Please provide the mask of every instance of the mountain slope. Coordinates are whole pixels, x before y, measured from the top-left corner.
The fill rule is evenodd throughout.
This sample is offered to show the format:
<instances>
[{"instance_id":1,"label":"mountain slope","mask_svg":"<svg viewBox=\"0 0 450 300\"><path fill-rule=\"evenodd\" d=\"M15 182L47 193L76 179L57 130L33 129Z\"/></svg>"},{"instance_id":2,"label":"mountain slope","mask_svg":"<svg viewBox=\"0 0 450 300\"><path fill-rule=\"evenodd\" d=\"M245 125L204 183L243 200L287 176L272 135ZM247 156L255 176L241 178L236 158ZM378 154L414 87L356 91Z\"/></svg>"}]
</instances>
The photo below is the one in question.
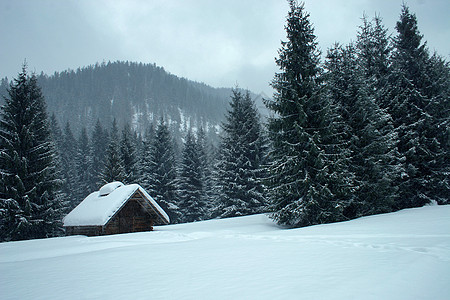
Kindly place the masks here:
<instances>
[{"instance_id":1,"label":"mountain slope","mask_svg":"<svg viewBox=\"0 0 450 300\"><path fill-rule=\"evenodd\" d=\"M191 81L184 78L180 78L167 72L161 67L151 64L124 62L109 62L57 73L50 76L42 74L37 77L45 97L50 114L54 112L62 127L68 120L76 133L85 125L90 133L98 118L104 126L109 127L115 117L120 127L127 122L131 123L134 128L140 132L144 132L149 123L156 121L162 116L171 123L176 130L182 130L189 126L202 126L206 129L213 128L221 122L228 105L231 88L213 88L201 83ZM6 80L1 80L0 93L5 94L7 84Z\"/></svg>"},{"instance_id":2,"label":"mountain slope","mask_svg":"<svg viewBox=\"0 0 450 300\"><path fill-rule=\"evenodd\" d=\"M346 222L286 230L275 225L265 215L260 215L157 227L154 232L88 238L79 236L8 243L0 244L0 299L196 299L448 299L450 295L448 280L450 276L450 205L424 207L368 217Z\"/></svg>"}]
</instances>

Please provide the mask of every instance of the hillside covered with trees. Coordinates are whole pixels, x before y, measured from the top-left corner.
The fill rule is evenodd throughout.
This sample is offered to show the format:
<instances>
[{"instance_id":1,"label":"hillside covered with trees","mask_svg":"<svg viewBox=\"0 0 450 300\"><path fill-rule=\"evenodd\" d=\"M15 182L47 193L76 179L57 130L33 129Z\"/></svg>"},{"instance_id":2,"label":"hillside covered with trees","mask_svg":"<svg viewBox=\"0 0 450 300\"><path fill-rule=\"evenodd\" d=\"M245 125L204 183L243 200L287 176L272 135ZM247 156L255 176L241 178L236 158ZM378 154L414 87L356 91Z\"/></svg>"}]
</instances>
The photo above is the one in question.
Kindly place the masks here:
<instances>
[{"instance_id":1,"label":"hillside covered with trees","mask_svg":"<svg viewBox=\"0 0 450 300\"><path fill-rule=\"evenodd\" d=\"M49 76L28 74L26 68L12 83L2 80L2 90L7 91L1 111L0 134L0 224L1 240L6 241L59 235L60 217L76 205L88 194L107 182L140 183L161 205L175 223L239 216L266 212L281 225L299 227L340 221L429 204L448 204L450 197L450 65L441 55L430 52L418 28L416 16L403 4L394 36L389 36L381 18L364 16L354 43L346 45L336 44L322 57L311 22L303 4L290 0L286 26L286 41L282 42L275 62L279 68L272 81L273 99L265 99L269 118L262 118L250 93L239 89L215 89L171 75L155 65L118 62L98 65ZM219 136L215 135L219 123L221 128Z\"/></svg>"},{"instance_id":2,"label":"hillside covered with trees","mask_svg":"<svg viewBox=\"0 0 450 300\"><path fill-rule=\"evenodd\" d=\"M84 127L91 131L98 120L103 124L109 124L115 119L120 127L128 122L135 131L143 134L149 125L156 122L162 116L169 121L170 125L175 133L179 131L186 132L186 127L202 127L213 135L217 133L217 127L223 118L231 92L231 88L215 88L183 78L178 77L153 64L148 64L116 61L98 64L72 70L57 72L52 75L42 74L35 76L45 98L50 116L54 113L59 124L70 123L72 130L77 133ZM8 79L4 78L1 83L0 90L4 96L9 83Z\"/></svg>"}]
</instances>

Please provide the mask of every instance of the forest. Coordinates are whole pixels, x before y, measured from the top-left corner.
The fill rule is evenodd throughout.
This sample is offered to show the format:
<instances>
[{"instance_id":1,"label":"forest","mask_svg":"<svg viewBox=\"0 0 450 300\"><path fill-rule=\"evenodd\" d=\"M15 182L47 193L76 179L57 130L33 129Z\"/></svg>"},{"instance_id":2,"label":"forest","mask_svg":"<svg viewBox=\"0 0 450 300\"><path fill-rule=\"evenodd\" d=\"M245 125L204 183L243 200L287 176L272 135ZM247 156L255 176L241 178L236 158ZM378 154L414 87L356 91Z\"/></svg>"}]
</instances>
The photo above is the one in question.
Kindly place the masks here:
<instances>
[{"instance_id":1,"label":"forest","mask_svg":"<svg viewBox=\"0 0 450 300\"><path fill-rule=\"evenodd\" d=\"M337 43L322 55L309 16L303 5L291 0L285 26L286 40L282 42L275 62L279 68L271 84L274 90L273 99L263 99L269 115L262 118L255 102L255 95L243 89L215 89L171 75L155 65L117 62L56 74L52 77L28 73L26 66L14 81L2 80L3 105L0 111L0 241L22 240L64 235L61 219L89 194L108 182L140 183L176 223L267 213L280 225L298 227L341 221L428 204L447 204L450 197L450 65L443 56L431 52L418 28L416 15L404 4L395 28L396 36L390 36L380 16L363 17L354 42L346 45ZM180 130L181 119L173 126L180 110L192 119ZM221 124L216 137L211 134L216 125ZM137 122L130 117L139 115L143 121ZM88 78L103 78L98 83Z\"/></svg>"},{"instance_id":2,"label":"forest","mask_svg":"<svg viewBox=\"0 0 450 300\"><path fill-rule=\"evenodd\" d=\"M148 64L119 61L115 62L104 62L73 70L57 72L50 76L43 73L36 75L38 84L41 89L46 102L49 115L54 113L59 124L63 127L68 122L75 134L79 134L84 126L89 133L93 130L98 120L108 128L115 117L119 127L129 123L136 132L144 134L149 124L157 122L159 116L163 116L167 119L171 131L179 141L186 133L186 127L203 127L217 144L218 136L215 128L223 118L231 92L231 88L213 88L203 84L178 77L153 64ZM0 93L5 96L9 83L5 77L0 84ZM4 103L4 99L0 98L0 103Z\"/></svg>"}]
</instances>

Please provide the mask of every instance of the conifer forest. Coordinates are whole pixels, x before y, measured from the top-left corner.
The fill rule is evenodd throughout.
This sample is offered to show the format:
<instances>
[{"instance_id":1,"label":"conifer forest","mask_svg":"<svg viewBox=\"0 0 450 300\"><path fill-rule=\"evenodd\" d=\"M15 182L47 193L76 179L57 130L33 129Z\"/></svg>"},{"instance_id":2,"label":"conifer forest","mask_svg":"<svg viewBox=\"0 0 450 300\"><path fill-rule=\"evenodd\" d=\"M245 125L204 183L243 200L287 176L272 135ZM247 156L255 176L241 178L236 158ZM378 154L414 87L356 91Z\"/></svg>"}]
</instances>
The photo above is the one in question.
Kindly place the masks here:
<instances>
[{"instance_id":1,"label":"conifer forest","mask_svg":"<svg viewBox=\"0 0 450 300\"><path fill-rule=\"evenodd\" d=\"M320 49L309 14L302 3L290 0L284 29L287 37L281 42L275 62L278 68L271 83L274 95L262 97L243 88L215 88L170 74L157 65L118 61L99 64L49 75L30 72L25 64L14 80L2 79L0 89L0 241L24 240L65 235L61 219L87 196L108 182L119 181L125 184L138 183L154 198L175 223L267 213L281 226L298 227L349 220L361 217L431 204L450 204L450 64L446 58L434 52L420 31L416 15L404 3L391 36L380 15L362 18L353 42L346 44L335 43L330 49Z\"/></svg>"}]
</instances>

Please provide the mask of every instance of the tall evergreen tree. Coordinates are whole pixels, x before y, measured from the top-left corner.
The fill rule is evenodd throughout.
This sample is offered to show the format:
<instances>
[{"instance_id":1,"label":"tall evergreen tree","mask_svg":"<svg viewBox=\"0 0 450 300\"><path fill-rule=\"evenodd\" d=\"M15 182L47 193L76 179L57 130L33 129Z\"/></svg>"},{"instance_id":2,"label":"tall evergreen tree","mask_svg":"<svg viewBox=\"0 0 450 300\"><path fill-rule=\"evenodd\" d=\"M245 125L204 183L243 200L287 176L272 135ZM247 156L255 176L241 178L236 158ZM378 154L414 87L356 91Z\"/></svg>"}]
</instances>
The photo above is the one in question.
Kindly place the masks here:
<instances>
[{"instance_id":1,"label":"tall evergreen tree","mask_svg":"<svg viewBox=\"0 0 450 300\"><path fill-rule=\"evenodd\" d=\"M181 215L179 220L182 222L189 222L201 220L205 213L204 211L206 207L204 201L204 197L203 193L204 189L204 176L200 159L201 155L198 145L190 129L186 136L182 153L179 178L179 207Z\"/></svg>"},{"instance_id":2,"label":"tall evergreen tree","mask_svg":"<svg viewBox=\"0 0 450 300\"><path fill-rule=\"evenodd\" d=\"M401 170L400 158L396 148L397 140L390 115L381 109L376 102L371 85L366 79L367 69L359 66L355 47L351 44L345 48L338 45L328 51L326 66L327 70L327 85L331 96L339 105L341 115L347 126L347 131L350 141L349 145L351 152L350 169L355 175L355 196L352 202L347 205L344 211L344 215L349 218L353 218L367 215L392 211L396 199L397 191L395 181L399 178Z\"/></svg>"},{"instance_id":3,"label":"tall evergreen tree","mask_svg":"<svg viewBox=\"0 0 450 300\"><path fill-rule=\"evenodd\" d=\"M427 89L427 94L430 100L427 110L428 115L433 116L430 126L430 131L427 135L431 141L431 148L435 159L429 164L430 174L429 178L432 193L431 197L440 204L450 204L450 198L450 169L450 63L435 53L428 62L427 69L427 73L430 78L431 85Z\"/></svg>"},{"instance_id":4,"label":"tall evergreen tree","mask_svg":"<svg viewBox=\"0 0 450 300\"><path fill-rule=\"evenodd\" d=\"M52 138L55 148L56 155L54 160L56 165L56 171L57 177L61 179L60 194L61 201L60 204L63 209L63 213L68 213L71 207L71 203L69 197L63 192L64 180L64 168L62 163L63 151L63 146L64 142L63 135L62 131L58 123L55 113L54 112L50 118L50 130Z\"/></svg>"},{"instance_id":5,"label":"tall evergreen tree","mask_svg":"<svg viewBox=\"0 0 450 300\"><path fill-rule=\"evenodd\" d=\"M251 98L248 91L244 94L235 88L231 97L231 109L226 116L226 121L223 125L223 135L219 151L220 159L218 166L218 178L217 183L219 187L219 195L217 213L220 217L230 217L263 212L266 207L266 202L264 193L263 176L263 165L266 154L266 150L265 141L260 122L259 115L254 102Z\"/></svg>"},{"instance_id":6,"label":"tall evergreen tree","mask_svg":"<svg viewBox=\"0 0 450 300\"><path fill-rule=\"evenodd\" d=\"M443 101L447 101L436 93L434 82L438 78L431 78L429 73L430 59L426 44L422 42L423 36L419 33L416 16L410 13L407 6L403 5L401 15L396 27L398 33L394 40L394 52L392 58L392 74L390 78L390 97L391 101L387 106L392 116L399 135L399 150L405 157L405 171L402 182L400 182L400 201L397 208L420 206L437 199L447 199L450 194L450 186L448 176L448 166L439 166L447 152L439 137L442 131L442 120L435 110L436 104L443 105Z\"/></svg>"},{"instance_id":7,"label":"tall evergreen tree","mask_svg":"<svg viewBox=\"0 0 450 300\"><path fill-rule=\"evenodd\" d=\"M202 185L203 189L201 193L201 197L203 198L202 205L205 205L203 210L204 214L200 217L203 219L207 219L211 218L214 211L216 207L215 199L217 198L216 187L214 179L213 170L215 153L215 149L208 139L204 130L201 126L197 133L197 145L200 164L200 171L202 174Z\"/></svg>"},{"instance_id":8,"label":"tall evergreen tree","mask_svg":"<svg viewBox=\"0 0 450 300\"><path fill-rule=\"evenodd\" d=\"M146 176L144 183L144 187L149 193L162 207L169 215L171 221L175 223L179 222L180 218L177 195L177 182L176 161L173 147L173 141L168 128L162 117L156 129L154 138L152 140L152 144L148 149L148 155L145 172Z\"/></svg>"},{"instance_id":9,"label":"tall evergreen tree","mask_svg":"<svg viewBox=\"0 0 450 300\"><path fill-rule=\"evenodd\" d=\"M63 180L62 190L69 204L69 209L74 208L81 200L77 198L79 189L78 184L78 177L76 163L76 158L78 151L77 147L77 143L74 137L69 123L67 121L63 134L63 138L61 148L61 161Z\"/></svg>"},{"instance_id":10,"label":"tall evergreen tree","mask_svg":"<svg viewBox=\"0 0 450 300\"><path fill-rule=\"evenodd\" d=\"M139 177L138 171L136 150L137 148L137 143L136 138L133 133L129 124L127 123L122 130L122 134L120 142L120 152L124 170L124 183L130 184L131 183L136 183L136 181Z\"/></svg>"},{"instance_id":11,"label":"tall evergreen tree","mask_svg":"<svg viewBox=\"0 0 450 300\"><path fill-rule=\"evenodd\" d=\"M272 142L270 173L270 178L273 217L278 223L293 226L302 226L335 221L343 219L343 203L350 189L351 177L346 168L345 147L341 149L342 137L337 126L340 122L329 98L324 95L322 87L319 60L320 55L312 26L309 20L309 14L305 12L303 4L299 5L295 0L289 1L290 9L286 23L287 42L283 42L276 62L282 71L275 75L272 85L276 92L273 101L266 101L266 105L274 114L268 121L269 136Z\"/></svg>"},{"instance_id":12,"label":"tall evergreen tree","mask_svg":"<svg viewBox=\"0 0 450 300\"><path fill-rule=\"evenodd\" d=\"M145 132L143 139L143 146L141 158L141 164L142 166L140 172L140 176L139 180L142 186L146 188L150 187L151 181L150 182L151 175L152 165L152 157L155 135L155 130L153 124L150 124Z\"/></svg>"},{"instance_id":13,"label":"tall evergreen tree","mask_svg":"<svg viewBox=\"0 0 450 300\"><path fill-rule=\"evenodd\" d=\"M101 174L101 179L103 183L107 183L111 182L116 181L124 182L126 178L124 170L123 163L120 153L119 138L117 123L115 119L114 119L112 124L109 144L107 149L102 173Z\"/></svg>"},{"instance_id":14,"label":"tall evergreen tree","mask_svg":"<svg viewBox=\"0 0 450 300\"><path fill-rule=\"evenodd\" d=\"M37 83L35 75L28 76L25 65L22 71L10 85L5 103L0 112L0 205L0 240L4 241L46 237L58 235L61 231L61 211L59 187L61 182L57 177L57 170L55 160L56 153L50 131L46 110L46 104L40 88Z\"/></svg>"},{"instance_id":15,"label":"tall evergreen tree","mask_svg":"<svg viewBox=\"0 0 450 300\"><path fill-rule=\"evenodd\" d=\"M93 191L94 191L91 187L91 183L93 179L92 174L91 165L92 167L91 147L86 128L84 126L80 133L77 150L75 161L77 172L77 188L73 192L76 194L75 199L77 203L81 202L86 196Z\"/></svg>"},{"instance_id":16,"label":"tall evergreen tree","mask_svg":"<svg viewBox=\"0 0 450 300\"><path fill-rule=\"evenodd\" d=\"M50 118L50 130L53 141L57 151L59 157L61 156L61 152L63 141L63 136L62 131L57 120L55 113L53 113Z\"/></svg>"},{"instance_id":17,"label":"tall evergreen tree","mask_svg":"<svg viewBox=\"0 0 450 300\"><path fill-rule=\"evenodd\" d=\"M365 81L369 88L368 92L374 97L376 102L381 108L385 108L388 100L388 82L390 74L390 59L392 51L392 46L389 41L390 37L388 35L387 30L384 26L381 17L377 15L370 22L365 14L362 19L363 23L360 27L357 38L356 47L358 59L357 63L362 71Z\"/></svg>"},{"instance_id":18,"label":"tall evergreen tree","mask_svg":"<svg viewBox=\"0 0 450 300\"><path fill-rule=\"evenodd\" d=\"M91 181L90 190L93 191L97 190L103 183L101 175L103 170L106 154L106 150L108 146L108 135L106 130L102 126L98 119L92 133L91 155L90 155L92 159L91 164L91 177L94 179Z\"/></svg>"}]
</instances>

